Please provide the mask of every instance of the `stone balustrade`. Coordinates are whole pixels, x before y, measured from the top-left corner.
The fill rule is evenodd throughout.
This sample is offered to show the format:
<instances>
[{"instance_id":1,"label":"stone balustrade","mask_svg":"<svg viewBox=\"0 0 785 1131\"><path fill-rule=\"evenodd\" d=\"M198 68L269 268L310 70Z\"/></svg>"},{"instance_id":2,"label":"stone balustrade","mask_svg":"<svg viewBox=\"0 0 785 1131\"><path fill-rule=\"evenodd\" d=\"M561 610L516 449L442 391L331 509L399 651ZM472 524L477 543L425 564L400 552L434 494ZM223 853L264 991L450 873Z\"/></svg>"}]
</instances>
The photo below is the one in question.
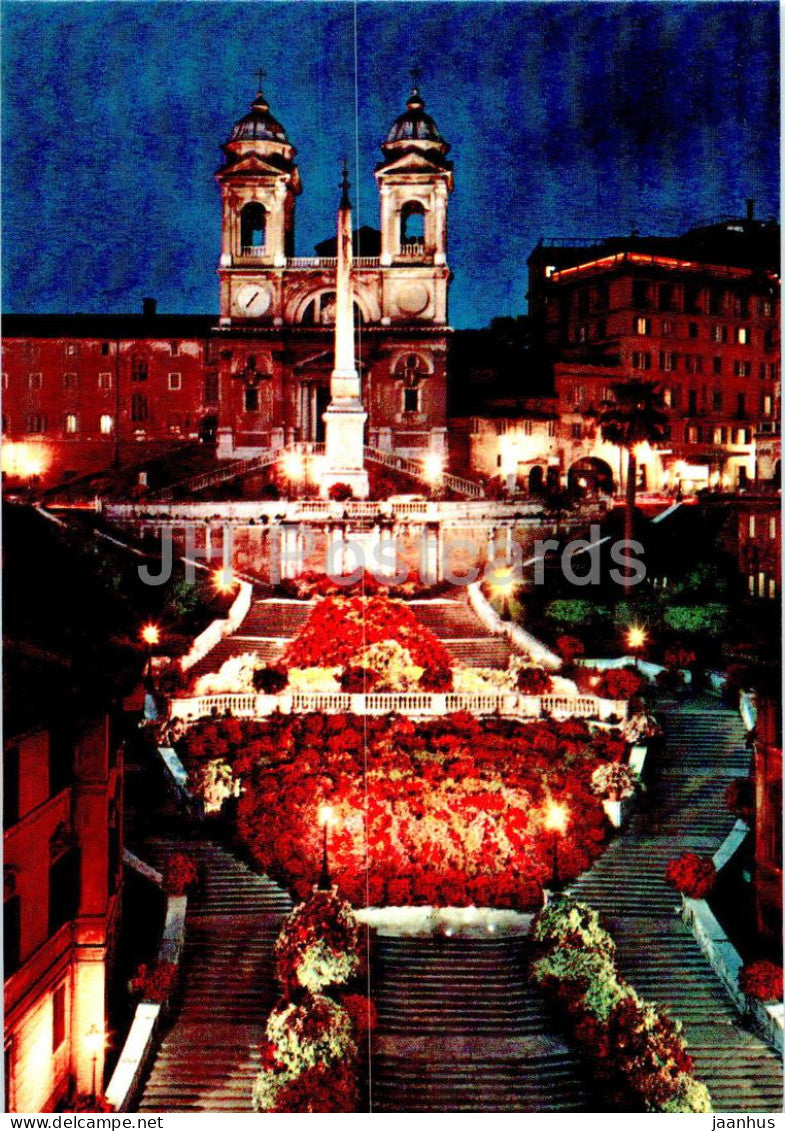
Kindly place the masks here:
<instances>
[{"instance_id":1,"label":"stone balustrade","mask_svg":"<svg viewBox=\"0 0 785 1131\"><path fill-rule=\"evenodd\" d=\"M324 713L328 714L347 713L362 716L375 716L395 713L414 718L431 718L464 711L480 717L498 714L505 717L523 719L537 719L544 716L558 719L577 717L605 722L626 719L627 701L602 699L594 696L576 696L549 694L538 696L509 691L478 693L454 692L437 693L423 692L380 692L379 693L315 692L285 692L275 695L237 692L173 698L170 709L171 717L190 722L213 716L227 715L244 718L264 718L276 712L284 714Z\"/></svg>"}]
</instances>

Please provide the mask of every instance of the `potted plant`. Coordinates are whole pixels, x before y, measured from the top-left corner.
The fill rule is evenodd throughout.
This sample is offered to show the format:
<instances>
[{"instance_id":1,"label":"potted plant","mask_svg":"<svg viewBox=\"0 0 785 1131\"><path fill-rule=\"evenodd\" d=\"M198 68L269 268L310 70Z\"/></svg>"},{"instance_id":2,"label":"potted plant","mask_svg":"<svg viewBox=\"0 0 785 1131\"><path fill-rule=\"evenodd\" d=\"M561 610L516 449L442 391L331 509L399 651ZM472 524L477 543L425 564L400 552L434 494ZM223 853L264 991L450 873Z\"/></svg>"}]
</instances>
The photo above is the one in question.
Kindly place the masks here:
<instances>
[{"instance_id":1,"label":"potted plant","mask_svg":"<svg viewBox=\"0 0 785 1131\"><path fill-rule=\"evenodd\" d=\"M607 762L597 766L592 775L592 791L601 798L604 811L613 828L620 828L627 816L628 807L623 804L634 795L635 781L628 767L619 762Z\"/></svg>"}]
</instances>

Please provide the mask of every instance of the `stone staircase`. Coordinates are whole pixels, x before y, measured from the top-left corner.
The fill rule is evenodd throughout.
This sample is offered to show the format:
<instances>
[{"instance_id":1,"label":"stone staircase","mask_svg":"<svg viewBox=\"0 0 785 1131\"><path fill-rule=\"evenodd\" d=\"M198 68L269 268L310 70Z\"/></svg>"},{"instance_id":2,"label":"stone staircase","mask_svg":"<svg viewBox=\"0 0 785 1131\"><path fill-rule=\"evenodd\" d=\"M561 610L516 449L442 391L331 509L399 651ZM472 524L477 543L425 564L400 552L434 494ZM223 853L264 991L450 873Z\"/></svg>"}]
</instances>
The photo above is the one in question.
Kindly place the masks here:
<instances>
[{"instance_id":1,"label":"stone staircase","mask_svg":"<svg viewBox=\"0 0 785 1131\"><path fill-rule=\"evenodd\" d=\"M456 659L467 666L507 668L512 649L507 638L491 635L467 603L461 600L437 599L429 601L414 601L409 604L417 618L441 640Z\"/></svg>"},{"instance_id":2,"label":"stone staircase","mask_svg":"<svg viewBox=\"0 0 785 1131\"><path fill-rule=\"evenodd\" d=\"M193 854L199 863L201 887L189 904L179 999L175 1004L173 1022L163 1038L139 1102L138 1111L173 1112L250 1112L253 1081L260 1068L260 1048L267 1016L278 995L271 952L284 915L292 906L289 895L266 877L257 875L223 847L207 841L177 839L148 842L148 860L159 865L169 850L184 850Z\"/></svg>"},{"instance_id":3,"label":"stone staircase","mask_svg":"<svg viewBox=\"0 0 785 1131\"><path fill-rule=\"evenodd\" d=\"M643 804L624 836L616 840L590 870L571 885L570 892L600 911L617 944L620 967L633 986L645 997L666 1007L684 1023L686 1043L695 1060L697 1076L708 1086L716 1112L780 1111L782 1102L782 1065L770 1047L746 1029L692 935L679 916L680 897L664 883L664 870L668 860L688 850L712 856L733 824L723 799L730 780L748 774L750 757L744 742L744 729L737 712L722 709L714 699L704 697L666 708L662 715L666 741Z\"/></svg>"},{"instance_id":4,"label":"stone staircase","mask_svg":"<svg viewBox=\"0 0 785 1131\"><path fill-rule=\"evenodd\" d=\"M284 650L287 641L293 637L303 625L312 607L308 602L273 599L258 599L253 601L250 610L236 633L223 639L200 661L191 670L191 675L194 679L206 673L217 672L229 658L251 652L257 654L262 664L274 664Z\"/></svg>"},{"instance_id":5,"label":"stone staircase","mask_svg":"<svg viewBox=\"0 0 785 1131\"><path fill-rule=\"evenodd\" d=\"M563 1042L543 1000L526 976L527 942L521 934L486 938L378 937L375 946L371 985L379 1020L371 1083L371 1107L375 1112L455 1112L586 1111L588 1090L577 1055Z\"/></svg>"}]
</instances>

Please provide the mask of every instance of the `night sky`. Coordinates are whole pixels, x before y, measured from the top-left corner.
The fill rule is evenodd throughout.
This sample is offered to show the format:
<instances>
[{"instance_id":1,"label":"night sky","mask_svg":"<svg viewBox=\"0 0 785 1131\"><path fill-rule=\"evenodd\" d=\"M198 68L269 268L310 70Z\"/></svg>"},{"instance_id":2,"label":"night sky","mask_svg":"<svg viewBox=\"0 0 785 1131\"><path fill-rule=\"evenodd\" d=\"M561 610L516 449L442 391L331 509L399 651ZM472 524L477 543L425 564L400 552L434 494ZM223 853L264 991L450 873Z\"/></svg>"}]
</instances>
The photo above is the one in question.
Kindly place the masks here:
<instances>
[{"instance_id":1,"label":"night sky","mask_svg":"<svg viewBox=\"0 0 785 1131\"><path fill-rule=\"evenodd\" d=\"M361 2L358 7L359 137L355 138L353 4L257 0L238 3L28 2L3 3L3 309L9 312L136 311L149 293L165 312L216 312L220 211L213 175L232 123L249 109L261 65L271 109L296 147L305 190L297 203L296 254L313 254L313 244L333 234L340 155L351 155L357 223L379 226L374 171L380 141L409 94L411 61L420 61L426 107L453 148L456 187L450 203L451 322L458 327L485 325L494 316L525 312L526 258L541 236L598 236L630 232L670 234L709 217L743 213L746 197L755 197L760 217L778 215L778 11L775 3L535 3Z\"/></svg>"}]
</instances>

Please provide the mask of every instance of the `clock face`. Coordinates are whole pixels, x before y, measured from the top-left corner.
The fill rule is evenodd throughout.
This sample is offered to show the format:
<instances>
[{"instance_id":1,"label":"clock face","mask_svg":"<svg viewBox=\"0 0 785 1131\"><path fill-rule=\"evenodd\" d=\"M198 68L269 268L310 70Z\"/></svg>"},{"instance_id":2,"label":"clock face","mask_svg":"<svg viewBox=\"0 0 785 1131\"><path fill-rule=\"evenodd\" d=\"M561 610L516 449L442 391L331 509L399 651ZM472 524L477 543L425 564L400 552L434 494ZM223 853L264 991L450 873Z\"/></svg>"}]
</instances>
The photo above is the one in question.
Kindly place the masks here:
<instances>
[{"instance_id":1,"label":"clock face","mask_svg":"<svg viewBox=\"0 0 785 1131\"><path fill-rule=\"evenodd\" d=\"M271 303L271 295L269 289L263 284L246 284L237 292L235 302L237 313L242 317L250 317L264 315L268 310Z\"/></svg>"}]
</instances>

